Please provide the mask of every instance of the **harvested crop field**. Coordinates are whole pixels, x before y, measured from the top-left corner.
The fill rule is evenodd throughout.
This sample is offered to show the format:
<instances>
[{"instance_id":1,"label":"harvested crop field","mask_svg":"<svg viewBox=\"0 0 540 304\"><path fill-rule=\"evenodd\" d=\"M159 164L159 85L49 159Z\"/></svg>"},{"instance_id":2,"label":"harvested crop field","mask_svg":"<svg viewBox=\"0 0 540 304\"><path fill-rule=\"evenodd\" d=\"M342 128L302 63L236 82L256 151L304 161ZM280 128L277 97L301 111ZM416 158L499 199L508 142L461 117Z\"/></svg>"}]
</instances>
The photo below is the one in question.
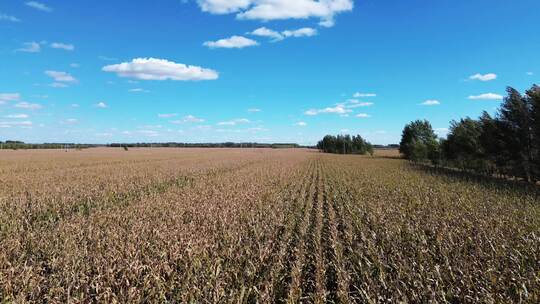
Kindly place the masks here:
<instances>
[{"instance_id":1,"label":"harvested crop field","mask_svg":"<svg viewBox=\"0 0 540 304\"><path fill-rule=\"evenodd\" d=\"M313 302L317 303L436 302L538 303L540 299L540 200L534 188L497 181L426 170L411 165L391 152L376 153L375 157L330 155L308 150L233 149L89 149L81 151L0 151L0 302L91 302L110 303L153 302L254 303Z\"/></svg>"}]
</instances>

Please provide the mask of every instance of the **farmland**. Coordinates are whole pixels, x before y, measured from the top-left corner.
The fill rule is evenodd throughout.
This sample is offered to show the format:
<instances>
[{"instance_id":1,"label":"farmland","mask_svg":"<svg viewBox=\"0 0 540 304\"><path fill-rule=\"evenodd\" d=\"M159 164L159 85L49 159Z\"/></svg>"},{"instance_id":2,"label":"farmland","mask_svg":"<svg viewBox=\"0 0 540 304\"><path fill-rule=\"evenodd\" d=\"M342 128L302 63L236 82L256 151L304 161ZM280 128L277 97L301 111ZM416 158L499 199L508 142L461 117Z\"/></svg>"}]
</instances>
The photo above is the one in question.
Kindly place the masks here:
<instances>
[{"instance_id":1,"label":"farmland","mask_svg":"<svg viewBox=\"0 0 540 304\"><path fill-rule=\"evenodd\" d=\"M0 151L0 302L95 302L108 303L149 302L264 303L309 302L319 303L382 302L513 302L536 303L540 301L540 202L535 188L485 178L467 179L455 174L427 171L397 158L394 151L376 151L375 156L331 155L300 149L111 149L100 148L80 151Z\"/></svg>"}]
</instances>

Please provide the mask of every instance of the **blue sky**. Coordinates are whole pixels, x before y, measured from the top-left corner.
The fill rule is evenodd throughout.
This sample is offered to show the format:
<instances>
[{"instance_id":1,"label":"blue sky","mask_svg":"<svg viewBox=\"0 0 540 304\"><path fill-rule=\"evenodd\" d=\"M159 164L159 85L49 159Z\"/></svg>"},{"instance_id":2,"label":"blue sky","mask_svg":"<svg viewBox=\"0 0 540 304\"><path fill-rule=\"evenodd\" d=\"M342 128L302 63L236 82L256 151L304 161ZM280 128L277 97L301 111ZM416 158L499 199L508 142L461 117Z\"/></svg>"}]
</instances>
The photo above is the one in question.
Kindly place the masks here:
<instances>
[{"instance_id":1,"label":"blue sky","mask_svg":"<svg viewBox=\"0 0 540 304\"><path fill-rule=\"evenodd\" d=\"M10 139L31 142L197 142L241 141L314 143L325 134L358 133L377 144L398 143L403 125L417 118L427 118L443 137L450 120L468 116L477 117L484 110L495 112L507 85L523 90L540 81L540 40L538 20L540 2L536 0L355 0L244 0L66 1L11 1L0 1L0 140Z\"/></svg>"}]
</instances>

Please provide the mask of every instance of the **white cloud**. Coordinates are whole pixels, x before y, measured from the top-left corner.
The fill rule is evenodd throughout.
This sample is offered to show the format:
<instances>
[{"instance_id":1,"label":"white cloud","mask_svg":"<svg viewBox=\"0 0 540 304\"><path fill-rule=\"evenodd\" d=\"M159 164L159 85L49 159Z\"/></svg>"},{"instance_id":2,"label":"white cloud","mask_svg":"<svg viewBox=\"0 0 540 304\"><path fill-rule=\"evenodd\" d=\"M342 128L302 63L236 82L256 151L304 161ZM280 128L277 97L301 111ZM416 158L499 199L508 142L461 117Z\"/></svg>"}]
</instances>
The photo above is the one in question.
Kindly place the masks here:
<instances>
[{"instance_id":1,"label":"white cloud","mask_svg":"<svg viewBox=\"0 0 540 304\"><path fill-rule=\"evenodd\" d=\"M493 73L484 74L480 74L478 73L474 75L472 75L468 78L471 80L477 80L484 81L484 82L493 80L497 79L497 75Z\"/></svg>"},{"instance_id":2,"label":"white cloud","mask_svg":"<svg viewBox=\"0 0 540 304\"><path fill-rule=\"evenodd\" d=\"M43 108L42 107L40 104L24 102L20 102L16 104L15 107L20 108L31 110L35 110Z\"/></svg>"},{"instance_id":3,"label":"white cloud","mask_svg":"<svg viewBox=\"0 0 540 304\"><path fill-rule=\"evenodd\" d=\"M239 49L247 47L255 46L259 45L257 41L241 36L231 36L233 37L218 40L216 41L210 41L204 42L203 46L206 46L210 48L237 48Z\"/></svg>"},{"instance_id":4,"label":"white cloud","mask_svg":"<svg viewBox=\"0 0 540 304\"><path fill-rule=\"evenodd\" d=\"M372 102L362 102L356 99L349 99L346 104L345 106L348 108L369 107L375 104Z\"/></svg>"},{"instance_id":5,"label":"white cloud","mask_svg":"<svg viewBox=\"0 0 540 304\"><path fill-rule=\"evenodd\" d=\"M54 79L55 82L64 83L75 83L79 81L67 72L58 71L54 71L48 70L49 71L45 71L45 74L50 77Z\"/></svg>"},{"instance_id":6,"label":"white cloud","mask_svg":"<svg viewBox=\"0 0 540 304\"><path fill-rule=\"evenodd\" d=\"M80 66L80 64L76 63L72 63L71 62L70 67L75 68L79 68Z\"/></svg>"},{"instance_id":7,"label":"white cloud","mask_svg":"<svg viewBox=\"0 0 540 304\"><path fill-rule=\"evenodd\" d=\"M214 14L225 14L234 13L246 8L250 6L253 2L253 0L197 0L197 2L201 8L204 12L208 12Z\"/></svg>"},{"instance_id":8,"label":"white cloud","mask_svg":"<svg viewBox=\"0 0 540 304\"><path fill-rule=\"evenodd\" d=\"M303 127L307 126L307 123L302 121L298 122L294 125L297 126Z\"/></svg>"},{"instance_id":9,"label":"white cloud","mask_svg":"<svg viewBox=\"0 0 540 304\"><path fill-rule=\"evenodd\" d=\"M53 82L55 83L52 83L48 86L55 88L65 88L69 86L63 83Z\"/></svg>"},{"instance_id":10,"label":"white cloud","mask_svg":"<svg viewBox=\"0 0 540 304\"><path fill-rule=\"evenodd\" d=\"M526 72L526 75L531 76L535 75L534 74L534 72Z\"/></svg>"},{"instance_id":11,"label":"white cloud","mask_svg":"<svg viewBox=\"0 0 540 304\"><path fill-rule=\"evenodd\" d=\"M52 8L51 8L44 4L36 1L28 1L30 2L26 2L26 5L35 9L46 12L52 12Z\"/></svg>"},{"instance_id":12,"label":"white cloud","mask_svg":"<svg viewBox=\"0 0 540 304\"><path fill-rule=\"evenodd\" d=\"M13 114L5 116L6 118L19 119L25 119L29 118L29 115L25 114Z\"/></svg>"},{"instance_id":13,"label":"white cloud","mask_svg":"<svg viewBox=\"0 0 540 304\"><path fill-rule=\"evenodd\" d=\"M271 38L275 41L281 40L284 38L282 34L276 31L269 29L265 27L260 27L262 28L259 28L250 33L252 35Z\"/></svg>"},{"instance_id":14,"label":"white cloud","mask_svg":"<svg viewBox=\"0 0 540 304\"><path fill-rule=\"evenodd\" d=\"M30 121L0 121L0 128L22 127L30 127L34 124Z\"/></svg>"},{"instance_id":15,"label":"white cloud","mask_svg":"<svg viewBox=\"0 0 540 304\"><path fill-rule=\"evenodd\" d=\"M136 88L128 90L129 92L138 93L147 93L150 91L140 88Z\"/></svg>"},{"instance_id":16,"label":"white cloud","mask_svg":"<svg viewBox=\"0 0 540 304\"><path fill-rule=\"evenodd\" d=\"M150 58L137 58L129 62L105 66L102 70L106 72L112 72L117 73L118 76L123 77L133 78L141 80L164 80L187 81L213 80L218 79L219 75L216 71L196 66L193 66L177 63L162 59Z\"/></svg>"},{"instance_id":17,"label":"white cloud","mask_svg":"<svg viewBox=\"0 0 540 304\"><path fill-rule=\"evenodd\" d=\"M252 0L253 6L237 15L238 19L253 19L266 21L271 20L296 19L305 19L313 17L321 19L320 25L325 26L332 26L334 23L334 16L339 13L353 10L353 0L326 0L322 1L308 0L298 0L294 1L286 0Z\"/></svg>"},{"instance_id":18,"label":"white cloud","mask_svg":"<svg viewBox=\"0 0 540 304\"><path fill-rule=\"evenodd\" d=\"M253 113L260 112L263 110L256 108L251 108L246 111Z\"/></svg>"},{"instance_id":19,"label":"white cloud","mask_svg":"<svg viewBox=\"0 0 540 304\"><path fill-rule=\"evenodd\" d=\"M430 106L439 105L441 104L440 101L436 100L428 100L424 101L421 105Z\"/></svg>"},{"instance_id":20,"label":"white cloud","mask_svg":"<svg viewBox=\"0 0 540 304\"><path fill-rule=\"evenodd\" d=\"M198 3L202 10L214 14L224 14L237 13L237 19L247 19L267 21L272 20L299 19L316 18L320 19L320 26L330 27L334 25L334 19L337 14L350 11L354 8L353 0L256 0L197 0Z\"/></svg>"},{"instance_id":21,"label":"white cloud","mask_svg":"<svg viewBox=\"0 0 540 304\"><path fill-rule=\"evenodd\" d=\"M317 35L317 33L318 33L316 29L305 27L307 28L303 28L295 30L287 30L282 32L283 36L286 37L309 37Z\"/></svg>"},{"instance_id":22,"label":"white cloud","mask_svg":"<svg viewBox=\"0 0 540 304\"><path fill-rule=\"evenodd\" d=\"M177 114L175 113L171 113L167 114L158 114L158 117L161 118L172 118L177 116Z\"/></svg>"},{"instance_id":23,"label":"white cloud","mask_svg":"<svg viewBox=\"0 0 540 304\"><path fill-rule=\"evenodd\" d=\"M195 117L196 116L191 115L187 115L180 120L171 121L171 123L175 124L190 123L201 123L205 121L204 119Z\"/></svg>"},{"instance_id":24,"label":"white cloud","mask_svg":"<svg viewBox=\"0 0 540 304\"><path fill-rule=\"evenodd\" d=\"M74 118L69 118L71 119L66 119L66 120L62 122L65 124L71 124L69 125L77 124L78 122L78 120Z\"/></svg>"},{"instance_id":25,"label":"white cloud","mask_svg":"<svg viewBox=\"0 0 540 304\"><path fill-rule=\"evenodd\" d=\"M102 102L98 102L98 103L94 105L98 108L106 108L108 107L106 103Z\"/></svg>"},{"instance_id":26,"label":"white cloud","mask_svg":"<svg viewBox=\"0 0 540 304\"><path fill-rule=\"evenodd\" d=\"M358 113L360 114L356 114L355 117L360 118L368 118L372 117L368 114L364 113Z\"/></svg>"},{"instance_id":27,"label":"white cloud","mask_svg":"<svg viewBox=\"0 0 540 304\"><path fill-rule=\"evenodd\" d=\"M334 107L329 107L321 109L311 109L305 112L304 114L310 116L314 116L320 114L338 114L345 115L348 113L352 112L352 110L348 109L343 104L339 104Z\"/></svg>"},{"instance_id":28,"label":"white cloud","mask_svg":"<svg viewBox=\"0 0 540 304\"><path fill-rule=\"evenodd\" d=\"M21 99L21 95L18 93L0 93L0 104L3 104L7 102L14 101L18 101Z\"/></svg>"},{"instance_id":29,"label":"white cloud","mask_svg":"<svg viewBox=\"0 0 540 304\"><path fill-rule=\"evenodd\" d=\"M234 126L240 124L250 123L251 122L247 119L243 118L241 119L236 119L228 121L219 122L217 125L224 126Z\"/></svg>"},{"instance_id":30,"label":"white cloud","mask_svg":"<svg viewBox=\"0 0 540 304\"><path fill-rule=\"evenodd\" d=\"M0 21L5 21L16 22L20 22L21 20L14 16L4 14L0 14Z\"/></svg>"},{"instance_id":31,"label":"white cloud","mask_svg":"<svg viewBox=\"0 0 540 304\"><path fill-rule=\"evenodd\" d=\"M502 95L491 93L487 93L483 94L477 95L472 95L468 97L468 99L473 100L502 100L504 97Z\"/></svg>"},{"instance_id":32,"label":"white cloud","mask_svg":"<svg viewBox=\"0 0 540 304\"><path fill-rule=\"evenodd\" d=\"M274 31L265 27L262 27L257 29L250 33L252 35L264 37L272 38L274 42L282 40L286 38L293 37L309 37L314 36L318 33L316 29L306 27L294 30L288 30L281 32Z\"/></svg>"},{"instance_id":33,"label":"white cloud","mask_svg":"<svg viewBox=\"0 0 540 304\"><path fill-rule=\"evenodd\" d=\"M18 49L15 51L22 52L33 53L37 53L41 51L41 47L39 43L35 42L25 42L27 43L23 43L23 47L19 49Z\"/></svg>"},{"instance_id":34,"label":"white cloud","mask_svg":"<svg viewBox=\"0 0 540 304\"><path fill-rule=\"evenodd\" d=\"M378 95L374 93L362 93L358 92L352 95L354 96L352 97L357 98L374 97L375 97Z\"/></svg>"},{"instance_id":35,"label":"white cloud","mask_svg":"<svg viewBox=\"0 0 540 304\"><path fill-rule=\"evenodd\" d=\"M434 131L437 135L442 136L446 136L448 134L449 130L448 128L435 128Z\"/></svg>"},{"instance_id":36,"label":"white cloud","mask_svg":"<svg viewBox=\"0 0 540 304\"><path fill-rule=\"evenodd\" d=\"M61 49L69 51L73 51L75 49L74 45L70 44L67 44L55 42L56 43L51 43L50 47L53 48L57 49Z\"/></svg>"}]
</instances>

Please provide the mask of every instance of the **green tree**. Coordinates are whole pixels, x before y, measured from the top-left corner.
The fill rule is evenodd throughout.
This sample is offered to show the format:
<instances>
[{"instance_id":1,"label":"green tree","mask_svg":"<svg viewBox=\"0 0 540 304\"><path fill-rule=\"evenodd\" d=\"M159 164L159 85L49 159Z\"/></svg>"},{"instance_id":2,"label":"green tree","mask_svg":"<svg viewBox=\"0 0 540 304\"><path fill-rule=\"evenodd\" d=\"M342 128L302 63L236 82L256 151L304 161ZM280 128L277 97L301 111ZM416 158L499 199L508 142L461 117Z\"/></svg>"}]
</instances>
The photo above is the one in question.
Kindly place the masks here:
<instances>
[{"instance_id":1,"label":"green tree","mask_svg":"<svg viewBox=\"0 0 540 304\"><path fill-rule=\"evenodd\" d=\"M416 162L421 161L430 160L434 163L437 163L440 156L439 145L436 134L435 134L431 125L428 120L417 120L406 125L402 133L402 138L400 144L399 151L403 154L405 158Z\"/></svg>"},{"instance_id":2,"label":"green tree","mask_svg":"<svg viewBox=\"0 0 540 304\"><path fill-rule=\"evenodd\" d=\"M373 147L370 143L366 141L359 135L355 136L345 135L336 135L338 136L326 135L322 140L318 142L317 147L319 150L327 153L346 154L361 154L363 155L367 153L373 154Z\"/></svg>"},{"instance_id":3,"label":"green tree","mask_svg":"<svg viewBox=\"0 0 540 304\"><path fill-rule=\"evenodd\" d=\"M509 87L507 90L508 95L501 106L497 119L500 121L500 133L505 146L500 152L505 159L508 166L507 170L513 175L523 177L528 181L532 181L533 177L533 163L534 159L533 152L533 129L532 108L531 99L523 96L516 90Z\"/></svg>"},{"instance_id":4,"label":"green tree","mask_svg":"<svg viewBox=\"0 0 540 304\"><path fill-rule=\"evenodd\" d=\"M481 142L482 128L482 122L468 117L459 121L452 121L447 138L442 146L443 153L446 159L463 169L473 169L478 170L485 167L485 156Z\"/></svg>"},{"instance_id":5,"label":"green tree","mask_svg":"<svg viewBox=\"0 0 540 304\"><path fill-rule=\"evenodd\" d=\"M540 180L540 86L534 85L531 89L526 92L527 97L531 108L532 123L533 151L533 172L534 180L536 181Z\"/></svg>"}]
</instances>

